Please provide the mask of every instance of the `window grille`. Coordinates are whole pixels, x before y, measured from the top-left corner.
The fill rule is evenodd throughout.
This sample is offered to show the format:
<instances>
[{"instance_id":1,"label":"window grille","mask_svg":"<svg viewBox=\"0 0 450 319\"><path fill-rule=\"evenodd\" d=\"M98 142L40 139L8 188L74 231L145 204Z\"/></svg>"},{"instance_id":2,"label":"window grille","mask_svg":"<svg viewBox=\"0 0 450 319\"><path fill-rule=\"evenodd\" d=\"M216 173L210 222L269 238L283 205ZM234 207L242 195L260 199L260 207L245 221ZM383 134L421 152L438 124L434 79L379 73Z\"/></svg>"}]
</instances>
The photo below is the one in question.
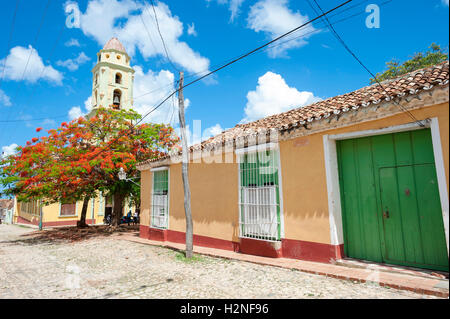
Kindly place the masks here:
<instances>
[{"instance_id":1,"label":"window grille","mask_svg":"<svg viewBox=\"0 0 450 319\"><path fill-rule=\"evenodd\" d=\"M31 201L29 202L23 202L22 201L20 210L24 213L26 213L32 215L39 216L40 212L40 208L39 203L38 201Z\"/></svg>"},{"instance_id":2,"label":"window grille","mask_svg":"<svg viewBox=\"0 0 450 319\"><path fill-rule=\"evenodd\" d=\"M61 203L61 207L60 216L75 216L76 214L76 203L64 203L66 204Z\"/></svg>"},{"instance_id":3,"label":"window grille","mask_svg":"<svg viewBox=\"0 0 450 319\"><path fill-rule=\"evenodd\" d=\"M153 172L153 183L152 204L151 223L152 227L156 228L167 229L168 225L168 170L164 170L162 171L157 171Z\"/></svg>"},{"instance_id":4,"label":"window grille","mask_svg":"<svg viewBox=\"0 0 450 319\"><path fill-rule=\"evenodd\" d=\"M105 208L105 197L104 197L102 192L100 192L99 195L98 213L97 215L100 216L104 216Z\"/></svg>"},{"instance_id":5,"label":"window grille","mask_svg":"<svg viewBox=\"0 0 450 319\"><path fill-rule=\"evenodd\" d=\"M279 167L277 153L275 150L240 155L240 193L240 236L242 237L258 239L270 241L277 241L281 239L280 202L278 171Z\"/></svg>"}]
</instances>

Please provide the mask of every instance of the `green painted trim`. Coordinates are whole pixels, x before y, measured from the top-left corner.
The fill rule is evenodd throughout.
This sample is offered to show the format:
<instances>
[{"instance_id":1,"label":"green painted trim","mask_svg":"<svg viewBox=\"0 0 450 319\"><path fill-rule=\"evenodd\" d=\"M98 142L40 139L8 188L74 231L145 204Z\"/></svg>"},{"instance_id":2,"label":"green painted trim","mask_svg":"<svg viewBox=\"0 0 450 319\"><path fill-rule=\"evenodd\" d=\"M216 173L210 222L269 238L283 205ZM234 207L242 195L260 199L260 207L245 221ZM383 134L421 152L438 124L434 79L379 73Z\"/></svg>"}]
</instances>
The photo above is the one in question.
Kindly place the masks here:
<instances>
[{"instance_id":1,"label":"green painted trim","mask_svg":"<svg viewBox=\"0 0 450 319\"><path fill-rule=\"evenodd\" d=\"M436 172L430 129L415 130L342 140L336 142L339 175L345 255L354 258L427 269L448 270L448 256L446 252L445 234L439 197L436 185ZM383 214L390 211L390 217Z\"/></svg>"}]
</instances>

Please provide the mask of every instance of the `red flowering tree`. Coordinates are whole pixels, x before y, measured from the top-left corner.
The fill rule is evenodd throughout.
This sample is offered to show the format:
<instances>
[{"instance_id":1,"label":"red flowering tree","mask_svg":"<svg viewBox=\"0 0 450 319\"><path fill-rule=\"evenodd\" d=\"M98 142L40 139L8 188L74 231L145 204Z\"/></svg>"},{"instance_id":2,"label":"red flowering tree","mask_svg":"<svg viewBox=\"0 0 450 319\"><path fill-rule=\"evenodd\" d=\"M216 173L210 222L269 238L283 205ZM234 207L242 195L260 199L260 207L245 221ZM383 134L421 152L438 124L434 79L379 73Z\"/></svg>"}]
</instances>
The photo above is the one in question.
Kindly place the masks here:
<instances>
[{"instance_id":1,"label":"red flowering tree","mask_svg":"<svg viewBox=\"0 0 450 319\"><path fill-rule=\"evenodd\" d=\"M139 198L139 189L132 182L119 180L118 173L122 167L130 178L139 178L139 173L136 169L136 163L149 159L156 158L178 146L178 138L171 127L160 124L147 124L133 125L142 117L134 111L100 109L92 118L86 119L82 117L69 123L63 122L59 128L47 131L48 136L33 138L22 147L18 147L17 153L8 157L0 162L1 182L6 189L5 193L17 196L19 201L26 201L39 199L45 204L60 202L71 202L83 200L82 214L78 226L86 226L85 221L88 203L100 190L114 196L113 225L117 226L122 215L123 202L126 197L131 195L135 198Z\"/></svg>"}]
</instances>

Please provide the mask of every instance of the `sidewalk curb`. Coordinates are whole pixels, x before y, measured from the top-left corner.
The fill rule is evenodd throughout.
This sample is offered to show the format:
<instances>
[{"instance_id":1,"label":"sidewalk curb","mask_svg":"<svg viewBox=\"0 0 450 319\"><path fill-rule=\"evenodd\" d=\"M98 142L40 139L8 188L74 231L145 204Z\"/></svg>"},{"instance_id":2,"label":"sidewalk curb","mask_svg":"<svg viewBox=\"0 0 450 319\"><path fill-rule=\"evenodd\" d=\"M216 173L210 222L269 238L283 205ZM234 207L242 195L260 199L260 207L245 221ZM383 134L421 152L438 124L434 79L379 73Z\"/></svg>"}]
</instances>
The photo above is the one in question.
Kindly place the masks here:
<instances>
[{"instance_id":1,"label":"sidewalk curb","mask_svg":"<svg viewBox=\"0 0 450 319\"><path fill-rule=\"evenodd\" d=\"M384 273L367 269L359 269L343 266L291 259L283 258L272 258L248 255L229 251L212 248L198 246L194 246L194 252L200 254L213 257L250 262L256 264L272 266L288 269L293 269L307 273L343 280L361 283L368 283L399 290L404 290L426 295L431 295L443 298L449 298L449 290L436 286L449 281L447 280L431 279L407 274L391 273ZM148 245L176 249L182 251L184 250L184 244L148 240L128 234L124 235L117 235L118 239L125 240ZM375 273L379 278L367 279L374 276Z\"/></svg>"}]
</instances>

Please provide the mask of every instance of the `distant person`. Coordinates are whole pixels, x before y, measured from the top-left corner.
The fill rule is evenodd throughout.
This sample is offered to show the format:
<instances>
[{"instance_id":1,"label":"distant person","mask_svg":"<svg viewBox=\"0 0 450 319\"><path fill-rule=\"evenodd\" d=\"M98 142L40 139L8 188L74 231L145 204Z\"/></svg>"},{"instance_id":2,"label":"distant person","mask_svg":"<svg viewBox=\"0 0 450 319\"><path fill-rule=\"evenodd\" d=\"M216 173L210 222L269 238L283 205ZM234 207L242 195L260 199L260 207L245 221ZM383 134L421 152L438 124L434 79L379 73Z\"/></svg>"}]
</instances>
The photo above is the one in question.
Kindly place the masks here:
<instances>
[{"instance_id":1,"label":"distant person","mask_svg":"<svg viewBox=\"0 0 450 319\"><path fill-rule=\"evenodd\" d=\"M133 222L135 225L138 224L138 216L139 218L138 210L135 210L133 218Z\"/></svg>"},{"instance_id":2,"label":"distant person","mask_svg":"<svg viewBox=\"0 0 450 319\"><path fill-rule=\"evenodd\" d=\"M126 219L128 226L130 225L131 217L132 215L131 210L130 210L127 215Z\"/></svg>"}]
</instances>

